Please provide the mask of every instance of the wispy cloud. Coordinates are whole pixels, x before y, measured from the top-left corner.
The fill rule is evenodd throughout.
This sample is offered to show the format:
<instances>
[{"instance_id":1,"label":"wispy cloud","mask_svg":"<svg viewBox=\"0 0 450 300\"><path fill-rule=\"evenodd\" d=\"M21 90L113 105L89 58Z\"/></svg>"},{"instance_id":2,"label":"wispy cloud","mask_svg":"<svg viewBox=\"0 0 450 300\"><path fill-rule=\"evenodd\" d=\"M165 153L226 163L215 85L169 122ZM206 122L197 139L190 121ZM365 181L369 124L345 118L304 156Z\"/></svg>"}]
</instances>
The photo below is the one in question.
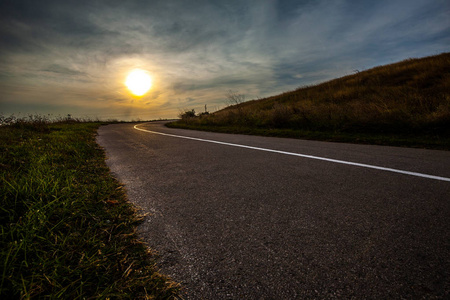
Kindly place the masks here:
<instances>
[{"instance_id":1,"label":"wispy cloud","mask_svg":"<svg viewBox=\"0 0 450 300\"><path fill-rule=\"evenodd\" d=\"M118 114L122 111L128 116L135 112L140 118L174 117L187 106L199 109L205 105L218 106L225 101L225 92L231 89L246 94L248 99L266 96L348 74L354 71L407 58L437 54L448 50L450 43L449 4L446 0L316 1L200 1L178 1L172 0L150 1L34 1L8 0L0 3L0 87L5 94L0 100L0 111L9 112L30 107L41 112L81 113ZM154 87L150 93L138 101L129 95L123 84L127 71L137 67L146 69L154 76Z\"/></svg>"}]
</instances>

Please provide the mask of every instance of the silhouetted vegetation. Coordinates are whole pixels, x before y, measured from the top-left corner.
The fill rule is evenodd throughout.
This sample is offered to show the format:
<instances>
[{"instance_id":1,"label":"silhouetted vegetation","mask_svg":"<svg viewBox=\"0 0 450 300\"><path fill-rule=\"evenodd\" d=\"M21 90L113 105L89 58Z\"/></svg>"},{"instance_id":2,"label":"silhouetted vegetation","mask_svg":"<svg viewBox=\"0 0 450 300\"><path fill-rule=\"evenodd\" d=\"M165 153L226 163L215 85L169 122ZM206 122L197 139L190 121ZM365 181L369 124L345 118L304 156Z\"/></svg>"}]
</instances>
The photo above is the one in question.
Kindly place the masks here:
<instances>
[{"instance_id":1,"label":"silhouetted vegetation","mask_svg":"<svg viewBox=\"0 0 450 300\"><path fill-rule=\"evenodd\" d=\"M179 114L181 115L179 115L182 120L188 121L193 118L196 117L196 113L194 109L190 110L187 110L182 113Z\"/></svg>"},{"instance_id":2,"label":"silhouetted vegetation","mask_svg":"<svg viewBox=\"0 0 450 300\"><path fill-rule=\"evenodd\" d=\"M272 132L273 136L280 132L288 132L291 137L301 137L351 141L354 135L354 141L372 142L382 144L393 144L403 139L402 145L421 146L450 149L450 52L439 55L420 59L409 59L398 63L378 67L313 86L304 87L272 97L235 104L212 114L195 118L183 119L168 126L225 131L255 133Z\"/></svg>"}]
</instances>

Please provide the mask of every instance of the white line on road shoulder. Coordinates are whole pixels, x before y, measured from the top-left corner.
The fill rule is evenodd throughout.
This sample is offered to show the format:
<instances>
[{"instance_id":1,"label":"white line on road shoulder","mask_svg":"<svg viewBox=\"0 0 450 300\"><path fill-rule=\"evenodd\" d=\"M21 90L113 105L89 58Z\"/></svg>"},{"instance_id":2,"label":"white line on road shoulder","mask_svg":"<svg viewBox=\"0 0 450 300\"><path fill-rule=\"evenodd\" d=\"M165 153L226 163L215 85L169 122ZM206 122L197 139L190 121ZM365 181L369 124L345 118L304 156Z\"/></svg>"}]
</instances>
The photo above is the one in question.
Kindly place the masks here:
<instances>
[{"instance_id":1,"label":"white line on road shoulder","mask_svg":"<svg viewBox=\"0 0 450 300\"><path fill-rule=\"evenodd\" d=\"M137 127L139 125L135 125L134 128L135 129L146 132L166 136L186 139L198 141L218 144L230 146L250 149L269 152L288 155L331 162L361 167L380 170L421 177L431 179L450 182L450 178L443 177L420 173L388 168L372 165L352 162L321 157L303 154L270 149L237 144L230 143L212 140L183 136L164 133L142 129Z\"/></svg>"}]
</instances>

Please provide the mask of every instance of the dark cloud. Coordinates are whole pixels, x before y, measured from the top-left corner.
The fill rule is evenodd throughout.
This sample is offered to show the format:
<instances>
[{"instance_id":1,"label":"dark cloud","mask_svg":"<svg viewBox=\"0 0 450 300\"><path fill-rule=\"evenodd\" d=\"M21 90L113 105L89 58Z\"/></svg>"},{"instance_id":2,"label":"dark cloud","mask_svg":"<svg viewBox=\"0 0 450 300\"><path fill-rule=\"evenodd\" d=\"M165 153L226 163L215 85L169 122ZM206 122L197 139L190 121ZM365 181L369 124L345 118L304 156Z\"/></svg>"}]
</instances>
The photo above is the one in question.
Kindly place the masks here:
<instances>
[{"instance_id":1,"label":"dark cloud","mask_svg":"<svg viewBox=\"0 0 450 300\"><path fill-rule=\"evenodd\" d=\"M129 97L123 85L123 78L130 69L138 67L148 69L155 77L155 88L141 100L149 114L157 111L157 117L172 117L177 115L180 107L220 103L228 89L236 90L247 95L247 99L266 96L351 73L357 70L408 58L436 54L447 51L450 43L449 4L447 0L391 0L369 1L282 0L222 1L141 0L129 1L44 0L40 1L5 0L0 3L0 87L5 94L0 103L0 110L13 111L14 103L21 107L42 107L43 111L53 107L62 110L71 109L63 113L100 111L103 115L110 105L111 114L127 109L127 115L139 112L140 102ZM64 100L56 104L49 99L54 96L47 91L61 90Z\"/></svg>"}]
</instances>

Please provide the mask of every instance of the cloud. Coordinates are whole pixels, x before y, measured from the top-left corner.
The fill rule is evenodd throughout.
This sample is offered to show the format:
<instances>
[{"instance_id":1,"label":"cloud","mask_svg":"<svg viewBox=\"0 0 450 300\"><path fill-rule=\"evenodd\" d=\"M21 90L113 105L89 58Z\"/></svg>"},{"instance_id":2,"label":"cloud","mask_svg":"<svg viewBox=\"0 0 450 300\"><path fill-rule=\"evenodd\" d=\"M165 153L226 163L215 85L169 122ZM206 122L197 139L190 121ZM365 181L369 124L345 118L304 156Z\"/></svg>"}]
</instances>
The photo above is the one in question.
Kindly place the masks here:
<instances>
[{"instance_id":1,"label":"cloud","mask_svg":"<svg viewBox=\"0 0 450 300\"><path fill-rule=\"evenodd\" d=\"M81 72L67 67L56 64L51 64L46 68L41 71L48 72L69 76L80 75L86 75L86 73L85 72Z\"/></svg>"},{"instance_id":2,"label":"cloud","mask_svg":"<svg viewBox=\"0 0 450 300\"><path fill-rule=\"evenodd\" d=\"M142 116L176 116L183 106L219 106L225 102L225 92L231 89L247 95L247 99L267 96L351 73L355 70L393 62L407 58L437 54L448 50L450 32L448 0L436 0L324 1L265 0L251 1L182 1L170 0L100 1L44 0L40 1L6 0L0 3L0 87L5 95L0 101L0 110L13 110L14 103L25 103L31 107L53 108L73 114L70 110L117 114L122 110ZM140 102L129 96L122 82L131 68L144 68L154 76L154 88ZM59 101L51 100L57 92Z\"/></svg>"}]
</instances>

